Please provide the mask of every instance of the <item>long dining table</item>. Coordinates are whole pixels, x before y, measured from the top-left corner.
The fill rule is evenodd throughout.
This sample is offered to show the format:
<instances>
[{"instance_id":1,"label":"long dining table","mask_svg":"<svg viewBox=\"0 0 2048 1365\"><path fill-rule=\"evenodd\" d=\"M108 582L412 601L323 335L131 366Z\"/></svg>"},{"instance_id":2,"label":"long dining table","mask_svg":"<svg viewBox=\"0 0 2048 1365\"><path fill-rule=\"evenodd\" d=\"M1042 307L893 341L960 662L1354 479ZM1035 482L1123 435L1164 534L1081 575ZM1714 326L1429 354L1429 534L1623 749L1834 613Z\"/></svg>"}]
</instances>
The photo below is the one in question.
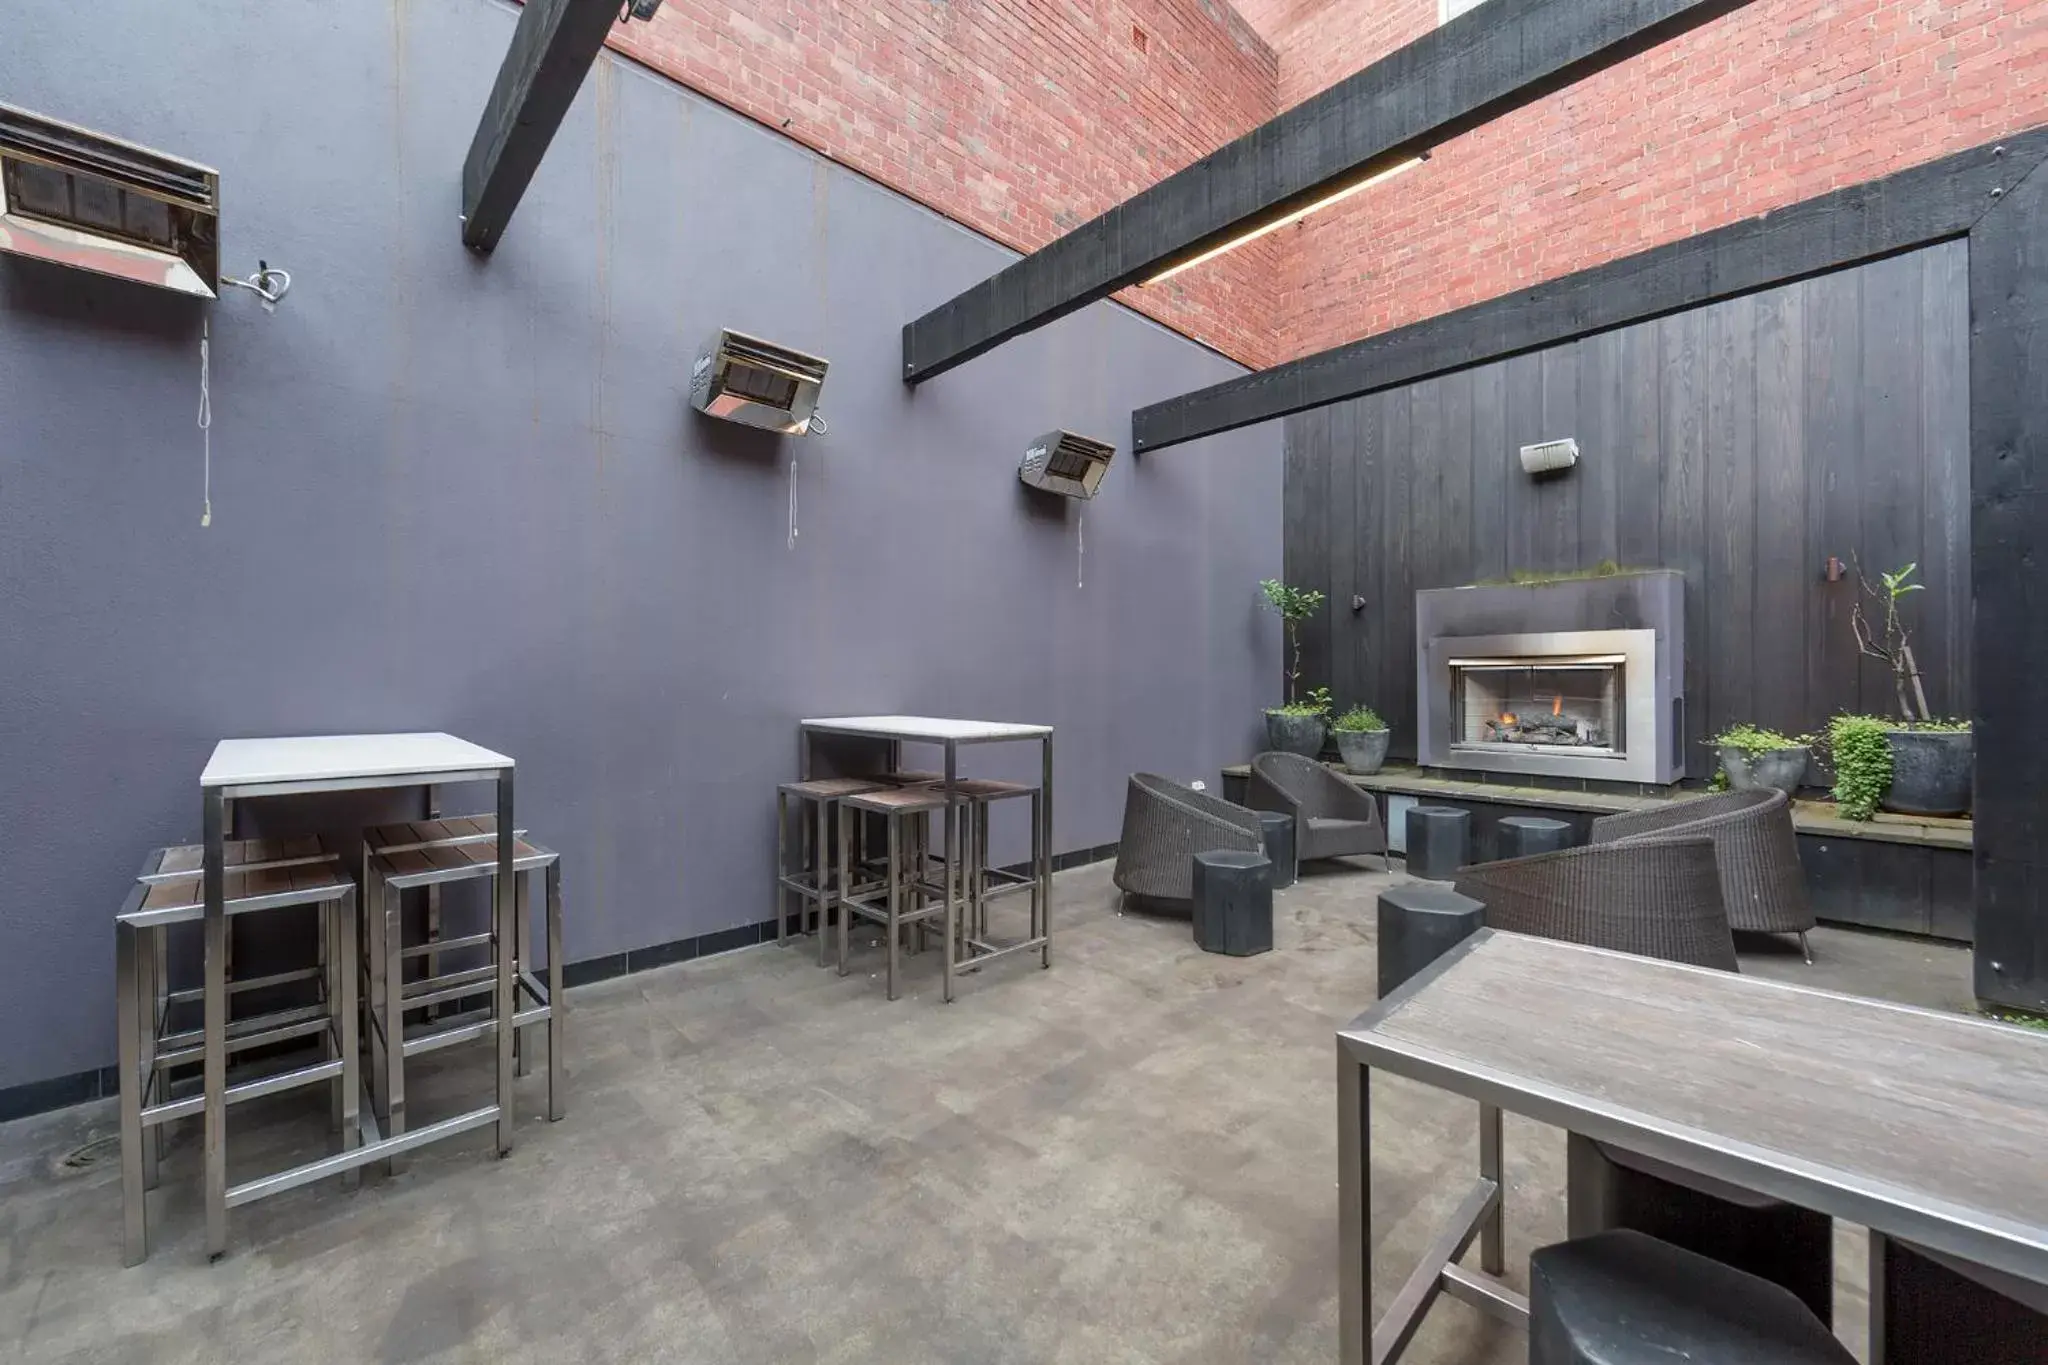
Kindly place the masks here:
<instances>
[{"instance_id":1,"label":"long dining table","mask_svg":"<svg viewBox=\"0 0 2048 1365\"><path fill-rule=\"evenodd\" d=\"M1397 1360L1435 1300L1446 1293L1512 1324L1527 1326L1528 1302L1503 1279L1502 1215L1506 1196L1501 1115L1508 1110L1721 1182L1869 1227L1875 1259L1892 1239L2036 1296L2048 1282L2048 1036L1999 1023L1522 935L1480 930L1337 1033L1341 1359L1348 1365ZM1371 1072L1395 1073L1479 1102L1476 1180L1374 1327L1371 1318ZM1475 1239L1481 1243L1478 1270L1458 1264Z\"/></svg>"}]
</instances>

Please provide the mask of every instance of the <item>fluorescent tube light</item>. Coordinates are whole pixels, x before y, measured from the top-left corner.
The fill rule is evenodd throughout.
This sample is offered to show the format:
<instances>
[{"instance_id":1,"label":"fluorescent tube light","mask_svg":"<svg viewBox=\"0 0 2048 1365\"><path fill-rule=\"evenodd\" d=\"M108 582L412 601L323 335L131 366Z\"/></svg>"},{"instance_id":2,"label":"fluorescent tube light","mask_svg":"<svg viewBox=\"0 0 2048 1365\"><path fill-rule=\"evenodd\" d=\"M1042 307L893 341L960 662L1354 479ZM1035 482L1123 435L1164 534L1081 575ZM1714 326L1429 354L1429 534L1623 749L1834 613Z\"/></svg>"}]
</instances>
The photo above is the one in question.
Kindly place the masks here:
<instances>
[{"instance_id":1,"label":"fluorescent tube light","mask_svg":"<svg viewBox=\"0 0 2048 1365\"><path fill-rule=\"evenodd\" d=\"M1284 216L1260 226L1166 269L1142 282L1146 286L1159 283L1195 266L1202 264L1283 227L1339 202L1363 190L1423 164L1429 158L1426 152L1370 174L1351 184Z\"/></svg>"}]
</instances>

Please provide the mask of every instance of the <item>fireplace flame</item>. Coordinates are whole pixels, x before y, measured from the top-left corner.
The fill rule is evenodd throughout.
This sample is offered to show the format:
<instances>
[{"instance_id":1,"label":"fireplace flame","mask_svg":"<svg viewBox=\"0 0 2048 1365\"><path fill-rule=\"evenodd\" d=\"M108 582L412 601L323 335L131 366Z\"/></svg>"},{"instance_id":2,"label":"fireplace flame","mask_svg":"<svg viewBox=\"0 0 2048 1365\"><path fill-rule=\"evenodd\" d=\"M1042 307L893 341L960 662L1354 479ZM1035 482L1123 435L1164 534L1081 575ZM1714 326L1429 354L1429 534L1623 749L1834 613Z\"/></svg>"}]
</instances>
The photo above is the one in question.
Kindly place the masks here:
<instances>
[{"instance_id":1,"label":"fireplace flame","mask_svg":"<svg viewBox=\"0 0 2048 1365\"><path fill-rule=\"evenodd\" d=\"M1500 715L1499 720L1500 724L1507 726L1512 726L1517 724L1517 718L1515 714L1505 712Z\"/></svg>"},{"instance_id":2,"label":"fireplace flame","mask_svg":"<svg viewBox=\"0 0 2048 1365\"><path fill-rule=\"evenodd\" d=\"M1552 713L1554 717L1561 715L1562 696L1559 694L1553 698L1553 708Z\"/></svg>"}]
</instances>

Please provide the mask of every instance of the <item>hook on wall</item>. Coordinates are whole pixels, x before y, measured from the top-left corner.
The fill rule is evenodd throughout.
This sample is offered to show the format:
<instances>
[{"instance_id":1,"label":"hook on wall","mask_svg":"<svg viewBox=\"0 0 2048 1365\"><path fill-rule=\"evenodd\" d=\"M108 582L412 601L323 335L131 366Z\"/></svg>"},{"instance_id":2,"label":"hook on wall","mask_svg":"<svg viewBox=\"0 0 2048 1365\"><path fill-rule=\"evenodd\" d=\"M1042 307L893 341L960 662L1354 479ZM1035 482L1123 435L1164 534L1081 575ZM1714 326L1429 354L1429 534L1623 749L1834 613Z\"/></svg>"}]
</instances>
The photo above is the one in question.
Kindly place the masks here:
<instances>
[{"instance_id":1,"label":"hook on wall","mask_svg":"<svg viewBox=\"0 0 2048 1365\"><path fill-rule=\"evenodd\" d=\"M292 278L288 271L269 267L267 261L259 259L259 269L246 279L225 276L220 280L223 285L248 290L258 295L266 312L273 312L291 286Z\"/></svg>"}]
</instances>

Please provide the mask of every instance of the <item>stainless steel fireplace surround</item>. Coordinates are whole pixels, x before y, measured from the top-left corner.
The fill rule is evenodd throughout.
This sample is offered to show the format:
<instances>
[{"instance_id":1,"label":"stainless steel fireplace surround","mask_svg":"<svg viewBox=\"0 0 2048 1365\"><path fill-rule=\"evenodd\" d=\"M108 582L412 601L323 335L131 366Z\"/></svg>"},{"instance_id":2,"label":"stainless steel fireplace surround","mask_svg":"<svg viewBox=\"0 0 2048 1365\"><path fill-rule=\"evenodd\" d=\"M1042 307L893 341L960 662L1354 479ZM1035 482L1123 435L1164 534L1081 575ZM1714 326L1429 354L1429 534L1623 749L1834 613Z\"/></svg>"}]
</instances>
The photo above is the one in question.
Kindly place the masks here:
<instances>
[{"instance_id":1,"label":"stainless steel fireplace surround","mask_svg":"<svg viewBox=\"0 0 2048 1365\"><path fill-rule=\"evenodd\" d=\"M1546 584L1430 590L1417 594L1419 761L1428 767L1651 784L1671 783L1683 776L1683 583L1677 572L1659 571Z\"/></svg>"}]
</instances>

